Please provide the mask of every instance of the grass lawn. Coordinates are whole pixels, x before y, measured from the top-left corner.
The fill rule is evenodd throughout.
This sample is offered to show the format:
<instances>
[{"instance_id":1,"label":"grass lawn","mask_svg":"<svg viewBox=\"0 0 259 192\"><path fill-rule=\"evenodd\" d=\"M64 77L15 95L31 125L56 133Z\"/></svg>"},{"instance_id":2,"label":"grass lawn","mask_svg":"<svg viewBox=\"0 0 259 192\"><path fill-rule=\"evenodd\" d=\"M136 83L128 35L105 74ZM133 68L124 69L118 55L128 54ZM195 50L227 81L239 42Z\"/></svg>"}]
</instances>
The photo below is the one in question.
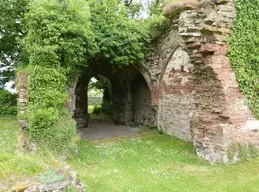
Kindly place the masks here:
<instances>
[{"instance_id":1,"label":"grass lawn","mask_svg":"<svg viewBox=\"0 0 259 192\"><path fill-rule=\"evenodd\" d=\"M144 131L141 134L133 137L95 141L89 141L81 140L79 144L79 154L69 158L67 162L76 170L80 179L88 185L88 192L189 192L259 192L259 159L255 159L248 161L244 161L234 165L212 165L196 156L191 143L187 143L166 135L160 134L154 131ZM19 154L15 152L16 148L19 131L18 125L14 118L0 118L0 191L4 186L13 185L19 181L23 182L31 178L37 179L40 173L47 167L63 166L56 155L49 153L41 154Z\"/></svg>"},{"instance_id":2,"label":"grass lawn","mask_svg":"<svg viewBox=\"0 0 259 192\"><path fill-rule=\"evenodd\" d=\"M95 105L88 105L88 112L90 115L90 122L88 123L101 122L110 122L112 121L110 116L109 116L102 114L98 114L100 115L93 114L94 106Z\"/></svg>"},{"instance_id":3,"label":"grass lawn","mask_svg":"<svg viewBox=\"0 0 259 192\"><path fill-rule=\"evenodd\" d=\"M91 114L93 113L94 105L88 105L88 113Z\"/></svg>"}]
</instances>

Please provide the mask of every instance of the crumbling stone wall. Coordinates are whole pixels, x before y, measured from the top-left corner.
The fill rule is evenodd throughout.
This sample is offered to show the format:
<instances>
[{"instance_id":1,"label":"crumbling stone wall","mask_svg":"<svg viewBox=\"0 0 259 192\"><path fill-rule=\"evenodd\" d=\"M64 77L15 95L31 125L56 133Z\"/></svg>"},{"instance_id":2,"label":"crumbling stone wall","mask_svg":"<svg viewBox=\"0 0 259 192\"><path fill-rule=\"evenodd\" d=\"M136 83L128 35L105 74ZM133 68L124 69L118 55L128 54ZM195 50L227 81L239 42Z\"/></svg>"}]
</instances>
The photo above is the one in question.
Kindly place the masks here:
<instances>
[{"instance_id":1,"label":"crumbling stone wall","mask_svg":"<svg viewBox=\"0 0 259 192\"><path fill-rule=\"evenodd\" d=\"M155 109L152 107L151 102L151 97L149 88L145 80L141 74L140 74L136 76L131 84L132 104L132 119L133 123L137 125L152 126L156 126L156 121L155 117L156 113Z\"/></svg>"},{"instance_id":2,"label":"crumbling stone wall","mask_svg":"<svg viewBox=\"0 0 259 192\"><path fill-rule=\"evenodd\" d=\"M158 128L163 130L167 133L186 140L192 140L196 149L198 155L213 162L224 162L228 161L227 156L228 147L234 142L247 142L247 139L254 143L255 139L251 139L251 135L255 135L250 133L250 138L241 131L248 120L254 118L245 102L245 98L240 91L236 80L235 73L227 56L228 46L226 41L232 29L235 16L235 6L233 0L226 0L222 1L205 1L201 4L188 4L184 3L174 7L168 15L172 22L171 30L166 37L158 44L152 57L145 65L150 80L151 86L152 104L158 108L157 115L157 122Z\"/></svg>"},{"instance_id":3,"label":"crumbling stone wall","mask_svg":"<svg viewBox=\"0 0 259 192\"><path fill-rule=\"evenodd\" d=\"M211 1L205 1L201 4L183 4L175 8L168 14L172 24L168 33L157 44L149 60L142 66L135 66L131 65L122 69L109 65L103 60L87 68L85 74L72 84L68 92L70 100L67 105L77 122L79 127L86 127L88 123L87 100L87 87L89 79L96 75L102 75L110 79L113 89L113 103L114 107L113 116L114 122L122 124L134 123L155 126L169 134L185 140L193 141L198 155L212 162L228 162L227 155L229 146L234 142L259 144L259 133L247 128L247 122L254 117L246 104L244 95L240 92L233 68L227 54L229 48L226 41L233 27L233 21L235 17L235 9L234 0L215 0ZM27 95L27 82L28 74L24 73L18 83L17 90L19 94L20 120L22 133L27 133L28 124L22 115L26 113Z\"/></svg>"},{"instance_id":4,"label":"crumbling stone wall","mask_svg":"<svg viewBox=\"0 0 259 192\"><path fill-rule=\"evenodd\" d=\"M18 72L16 75L16 90L18 94L18 104L17 102L18 108L18 116L20 127L19 146L20 150L24 149L27 145L29 136L28 129L29 128L26 116L28 99L27 98L27 91L28 77L28 73L26 72Z\"/></svg>"}]
</instances>

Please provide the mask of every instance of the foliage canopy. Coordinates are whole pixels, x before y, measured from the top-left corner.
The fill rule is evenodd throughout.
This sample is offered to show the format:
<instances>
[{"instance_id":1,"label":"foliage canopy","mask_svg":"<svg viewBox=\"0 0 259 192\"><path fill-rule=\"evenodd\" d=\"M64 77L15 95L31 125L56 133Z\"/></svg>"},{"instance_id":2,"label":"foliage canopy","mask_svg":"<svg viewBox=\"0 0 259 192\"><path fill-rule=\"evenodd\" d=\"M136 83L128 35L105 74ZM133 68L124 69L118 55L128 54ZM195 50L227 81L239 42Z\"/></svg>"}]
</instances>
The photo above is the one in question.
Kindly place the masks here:
<instances>
[{"instance_id":1,"label":"foliage canopy","mask_svg":"<svg viewBox=\"0 0 259 192\"><path fill-rule=\"evenodd\" d=\"M3 88L6 82L14 79L14 67L22 63L27 59L23 52L21 47L17 41L25 36L24 25L24 14L27 10L28 0L1 0L0 3L0 61L0 88Z\"/></svg>"}]
</instances>

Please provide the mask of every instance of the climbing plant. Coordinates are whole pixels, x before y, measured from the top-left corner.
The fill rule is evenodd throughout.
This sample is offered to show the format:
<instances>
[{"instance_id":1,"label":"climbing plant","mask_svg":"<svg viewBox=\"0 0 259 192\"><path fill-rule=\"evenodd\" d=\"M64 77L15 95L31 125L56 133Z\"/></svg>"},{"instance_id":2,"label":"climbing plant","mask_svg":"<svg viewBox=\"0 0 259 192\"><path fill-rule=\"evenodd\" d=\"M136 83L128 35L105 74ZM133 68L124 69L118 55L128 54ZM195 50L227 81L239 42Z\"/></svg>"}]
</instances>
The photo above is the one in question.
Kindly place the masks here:
<instances>
[{"instance_id":1,"label":"climbing plant","mask_svg":"<svg viewBox=\"0 0 259 192\"><path fill-rule=\"evenodd\" d=\"M67 91L71 82L72 82L85 70L90 63L94 64L103 60L112 64L122 66L141 63L144 57L144 53L143 48L145 43L149 41L148 31L146 26L140 21L129 19L127 9L124 1L110 0L91 0L87 1L83 0L31 0L27 7L28 11L25 15L25 29L26 35L22 42L23 51L27 53L29 62L25 70L29 73L28 86L28 104L26 118L29 124L29 129L31 141L48 146L53 149L60 151L68 146L75 146L76 126L65 106L68 100Z\"/></svg>"},{"instance_id":2,"label":"climbing plant","mask_svg":"<svg viewBox=\"0 0 259 192\"><path fill-rule=\"evenodd\" d=\"M27 35L23 42L23 46L29 55L29 64L27 68L29 74L28 85L28 100L27 119L29 123L29 128L31 139L41 144L43 143L51 148L59 150L59 151L68 146L72 145L76 134L76 127L74 122L65 108L65 104L68 100L67 93L68 86L71 79L80 73L80 67L87 66L86 58L94 52L95 48L92 38L92 34L89 19L90 15L88 6L84 0L59 2L55 0L46 1L44 0L34 0L29 5L29 11L25 16Z\"/></svg>"},{"instance_id":3,"label":"climbing plant","mask_svg":"<svg viewBox=\"0 0 259 192\"><path fill-rule=\"evenodd\" d=\"M231 59L234 68L236 72L237 77L241 90L245 93L247 97L248 103L257 118L259 118L259 55L259 18L259 13L258 9L259 5L259 0L236 0L237 16L234 25L233 32L229 40L230 48L229 56Z\"/></svg>"},{"instance_id":4,"label":"climbing plant","mask_svg":"<svg viewBox=\"0 0 259 192\"><path fill-rule=\"evenodd\" d=\"M122 66L130 64L140 64L144 57L143 47L145 42L149 41L148 31L145 25L141 21L137 21L133 19L129 19L127 10L125 6L125 2L116 0L88 0L89 4L91 13L91 20L95 37L94 37L99 49L98 54L94 55L94 59L107 59L110 63L115 64Z\"/></svg>"}]
</instances>

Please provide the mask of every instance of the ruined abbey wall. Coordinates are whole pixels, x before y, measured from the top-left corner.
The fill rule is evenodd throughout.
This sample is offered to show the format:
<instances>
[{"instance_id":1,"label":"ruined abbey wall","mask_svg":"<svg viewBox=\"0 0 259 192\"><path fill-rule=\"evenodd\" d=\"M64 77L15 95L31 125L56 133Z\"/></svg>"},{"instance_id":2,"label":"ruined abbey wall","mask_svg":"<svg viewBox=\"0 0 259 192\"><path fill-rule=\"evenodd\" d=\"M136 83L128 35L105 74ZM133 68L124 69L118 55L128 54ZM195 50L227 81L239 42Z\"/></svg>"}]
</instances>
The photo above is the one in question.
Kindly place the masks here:
<instances>
[{"instance_id":1,"label":"ruined abbey wall","mask_svg":"<svg viewBox=\"0 0 259 192\"><path fill-rule=\"evenodd\" d=\"M157 127L167 133L182 139L192 141L196 149L198 155L213 162L223 162L228 161L227 156L228 147L235 142L258 143L258 133L250 133L242 131L247 121L254 118L245 101L245 97L240 91L233 68L227 55L229 47L228 48L227 39L232 30L234 19L236 15L234 1L230 0L226 1L211 1L199 6L185 4L183 7L174 9L177 14L171 16L172 25L170 31L166 36L157 46L152 58L145 65L150 83L153 105L157 106Z\"/></svg>"},{"instance_id":2,"label":"ruined abbey wall","mask_svg":"<svg viewBox=\"0 0 259 192\"><path fill-rule=\"evenodd\" d=\"M142 66L135 66L131 65L124 68L118 68L114 65L109 65L104 61L102 66L90 65L84 75L72 84L69 93L70 102L66 104L80 127L87 127L88 122L87 101L87 88L89 80L96 75L102 75L110 79L112 85L113 99L113 122L120 124L133 124L156 127L166 133L187 141L192 141L198 155L212 162L228 162L227 153L230 145L234 142L259 144L259 133L245 128L248 121L254 118L246 103L245 97L240 91L231 62L227 55L229 47L227 43L227 39L233 28L233 22L236 15L234 0L217 0L197 5L184 4L172 10L169 15L171 23L170 28L155 46L151 56ZM26 110L26 86L18 88L22 110Z\"/></svg>"}]
</instances>

